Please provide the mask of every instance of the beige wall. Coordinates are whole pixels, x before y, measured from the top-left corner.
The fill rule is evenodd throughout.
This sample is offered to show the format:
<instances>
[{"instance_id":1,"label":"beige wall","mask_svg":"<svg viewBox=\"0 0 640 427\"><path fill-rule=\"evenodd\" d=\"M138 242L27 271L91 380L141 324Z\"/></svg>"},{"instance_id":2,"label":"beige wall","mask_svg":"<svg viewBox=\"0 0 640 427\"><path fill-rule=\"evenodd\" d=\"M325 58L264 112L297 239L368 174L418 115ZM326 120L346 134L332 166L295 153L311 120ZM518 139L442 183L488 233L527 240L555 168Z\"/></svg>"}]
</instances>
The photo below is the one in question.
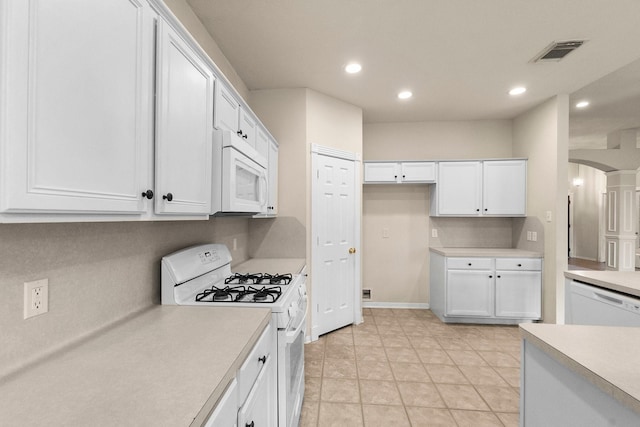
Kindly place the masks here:
<instances>
[{"instance_id":1,"label":"beige wall","mask_svg":"<svg viewBox=\"0 0 640 427\"><path fill-rule=\"evenodd\" d=\"M429 197L430 185L364 185L363 196L363 288L372 290L372 303L428 304L428 246L455 245L462 242L466 245L483 244L496 246L511 245L511 219L493 219L483 222L460 218L429 218ZM483 158L503 158L512 157L512 129L510 120L485 121L394 123L364 124L364 160L429 160ZM439 237L432 240L430 231L431 227L438 228ZM486 226L495 232L487 239ZM389 230L389 238L383 238L382 234L385 228Z\"/></svg>"},{"instance_id":2,"label":"beige wall","mask_svg":"<svg viewBox=\"0 0 640 427\"><path fill-rule=\"evenodd\" d=\"M164 2L181 22L207 54L243 98L247 100L249 95L249 91L247 87L220 49L218 45L205 28L202 23L185 0L164 0Z\"/></svg>"},{"instance_id":3,"label":"beige wall","mask_svg":"<svg viewBox=\"0 0 640 427\"><path fill-rule=\"evenodd\" d=\"M486 121L451 121L429 122L391 123L373 123L364 125L364 160L398 160L431 159L435 160L450 159L463 159L499 157L507 158L512 157L511 138L511 120L488 120Z\"/></svg>"},{"instance_id":4,"label":"beige wall","mask_svg":"<svg viewBox=\"0 0 640 427\"><path fill-rule=\"evenodd\" d=\"M233 239L237 239L238 249L232 252L234 264L247 259L248 235L248 220L243 218L216 218L204 221L38 224L0 224L0 324L2 348L0 352L0 377L40 357L123 318L160 302L160 260L162 256L187 246L201 243L220 242L231 248ZM49 278L49 313L23 320L23 282Z\"/></svg>"},{"instance_id":5,"label":"beige wall","mask_svg":"<svg viewBox=\"0 0 640 427\"><path fill-rule=\"evenodd\" d=\"M551 323L564 320L564 271L567 265L567 203L568 143L568 95L559 95L516 118L513 127L513 155L528 158L528 185L527 204L528 216L537 218L544 226L544 262L543 317L545 322ZM551 213L551 222L546 219L547 211Z\"/></svg>"}]
</instances>

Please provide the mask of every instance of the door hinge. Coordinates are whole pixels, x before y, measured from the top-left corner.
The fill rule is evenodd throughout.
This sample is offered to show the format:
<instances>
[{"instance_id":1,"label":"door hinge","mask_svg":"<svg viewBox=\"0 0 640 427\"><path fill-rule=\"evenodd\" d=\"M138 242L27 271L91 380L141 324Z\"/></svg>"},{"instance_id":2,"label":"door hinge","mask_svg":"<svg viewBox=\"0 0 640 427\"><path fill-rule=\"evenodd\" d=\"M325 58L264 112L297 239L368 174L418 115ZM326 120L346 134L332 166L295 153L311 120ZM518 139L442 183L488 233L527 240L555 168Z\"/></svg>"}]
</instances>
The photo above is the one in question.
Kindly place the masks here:
<instances>
[{"instance_id":1,"label":"door hinge","mask_svg":"<svg viewBox=\"0 0 640 427\"><path fill-rule=\"evenodd\" d=\"M319 168L317 171L317 179L319 179Z\"/></svg>"}]
</instances>

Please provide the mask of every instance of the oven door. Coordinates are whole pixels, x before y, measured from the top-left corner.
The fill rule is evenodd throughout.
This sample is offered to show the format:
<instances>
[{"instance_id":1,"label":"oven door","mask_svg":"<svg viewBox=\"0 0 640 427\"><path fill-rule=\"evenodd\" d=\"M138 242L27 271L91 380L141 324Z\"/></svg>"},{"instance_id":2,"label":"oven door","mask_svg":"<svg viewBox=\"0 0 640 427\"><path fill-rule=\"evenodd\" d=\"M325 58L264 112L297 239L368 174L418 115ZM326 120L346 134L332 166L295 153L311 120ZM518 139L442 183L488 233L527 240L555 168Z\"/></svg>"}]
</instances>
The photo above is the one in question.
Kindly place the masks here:
<instances>
[{"instance_id":1,"label":"oven door","mask_svg":"<svg viewBox=\"0 0 640 427\"><path fill-rule=\"evenodd\" d=\"M266 169L255 162L232 147L224 147L223 152L223 176L222 199L222 212L266 213L267 197L266 198L267 184Z\"/></svg>"},{"instance_id":2,"label":"oven door","mask_svg":"<svg viewBox=\"0 0 640 427\"><path fill-rule=\"evenodd\" d=\"M278 366L279 420L279 425L289 427L297 426L299 422L304 394L304 347L306 328L306 296L302 301L297 317L291 321L288 329L278 330L278 343L279 347L278 356L279 362Z\"/></svg>"}]
</instances>

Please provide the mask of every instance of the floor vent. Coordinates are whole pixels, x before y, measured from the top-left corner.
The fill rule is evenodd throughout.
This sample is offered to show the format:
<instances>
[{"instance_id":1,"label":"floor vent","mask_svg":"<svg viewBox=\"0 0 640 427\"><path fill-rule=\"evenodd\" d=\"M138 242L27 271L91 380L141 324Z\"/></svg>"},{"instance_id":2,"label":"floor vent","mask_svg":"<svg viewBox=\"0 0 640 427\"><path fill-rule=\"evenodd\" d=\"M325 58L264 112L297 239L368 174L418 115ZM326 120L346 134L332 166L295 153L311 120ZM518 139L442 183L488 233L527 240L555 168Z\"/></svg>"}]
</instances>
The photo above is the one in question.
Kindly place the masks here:
<instances>
[{"instance_id":1,"label":"floor vent","mask_svg":"<svg viewBox=\"0 0 640 427\"><path fill-rule=\"evenodd\" d=\"M587 41L583 40L574 40L570 41L554 42L548 46L530 62L549 62L553 61L556 62L561 60L570 53L578 48L583 45Z\"/></svg>"},{"instance_id":2,"label":"floor vent","mask_svg":"<svg viewBox=\"0 0 640 427\"><path fill-rule=\"evenodd\" d=\"M365 299L371 299L371 290L369 289L363 289L362 294L362 298Z\"/></svg>"}]
</instances>

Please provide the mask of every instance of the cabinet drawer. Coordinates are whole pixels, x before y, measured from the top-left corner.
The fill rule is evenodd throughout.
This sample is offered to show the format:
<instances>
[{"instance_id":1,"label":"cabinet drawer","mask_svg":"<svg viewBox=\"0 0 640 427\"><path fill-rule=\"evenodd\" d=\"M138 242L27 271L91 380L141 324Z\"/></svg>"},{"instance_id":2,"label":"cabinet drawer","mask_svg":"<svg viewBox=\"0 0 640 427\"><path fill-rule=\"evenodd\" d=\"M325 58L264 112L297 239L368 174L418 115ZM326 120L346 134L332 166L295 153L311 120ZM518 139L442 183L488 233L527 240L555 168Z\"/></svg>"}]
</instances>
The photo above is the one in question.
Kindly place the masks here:
<instances>
[{"instance_id":1,"label":"cabinet drawer","mask_svg":"<svg viewBox=\"0 0 640 427\"><path fill-rule=\"evenodd\" d=\"M275 356L272 351L273 349L273 330L271 325L268 325L251 352L239 370L237 375L238 383L238 394L240 405L244 402L257 378L264 366L267 360Z\"/></svg>"},{"instance_id":2,"label":"cabinet drawer","mask_svg":"<svg viewBox=\"0 0 640 427\"><path fill-rule=\"evenodd\" d=\"M447 258L447 268L452 269L489 270L493 268L493 258L482 258L470 257L468 258Z\"/></svg>"},{"instance_id":3,"label":"cabinet drawer","mask_svg":"<svg viewBox=\"0 0 640 427\"><path fill-rule=\"evenodd\" d=\"M542 264L542 260L539 258L496 258L496 270L531 270L536 271L541 270Z\"/></svg>"}]
</instances>

